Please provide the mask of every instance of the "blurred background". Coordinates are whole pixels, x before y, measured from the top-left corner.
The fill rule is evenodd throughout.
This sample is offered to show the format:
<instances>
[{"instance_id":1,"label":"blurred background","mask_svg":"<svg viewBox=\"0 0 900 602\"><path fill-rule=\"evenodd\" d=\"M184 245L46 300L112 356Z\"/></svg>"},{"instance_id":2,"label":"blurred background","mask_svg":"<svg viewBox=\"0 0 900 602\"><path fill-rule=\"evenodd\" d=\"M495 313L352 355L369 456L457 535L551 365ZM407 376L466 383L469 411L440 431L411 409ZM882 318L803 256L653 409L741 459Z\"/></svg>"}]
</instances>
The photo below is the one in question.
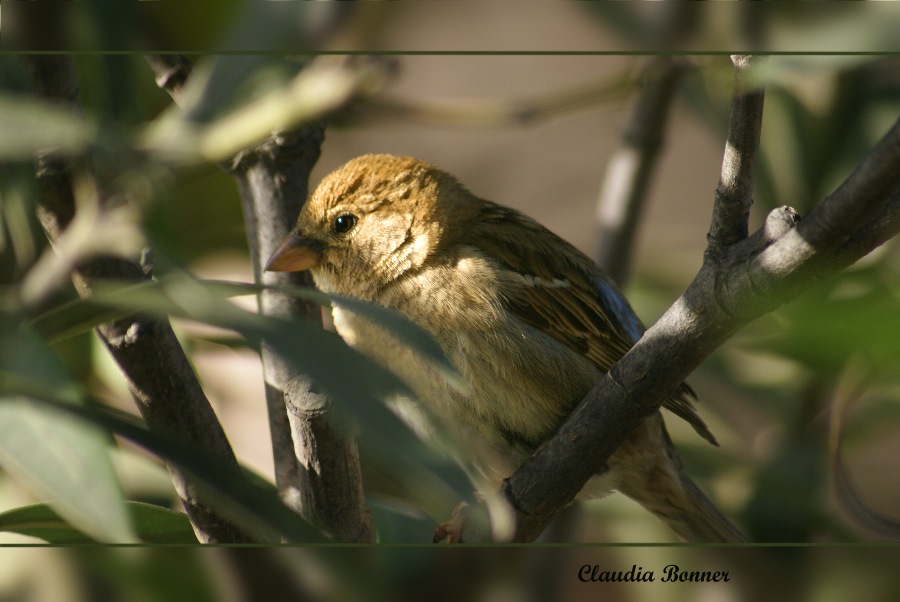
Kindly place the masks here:
<instances>
[{"instance_id":1,"label":"blurred background","mask_svg":"<svg viewBox=\"0 0 900 602\"><path fill-rule=\"evenodd\" d=\"M896 548L846 551L829 545L896 541L900 487L894 460L900 456L900 295L898 246L892 241L842 274L741 330L688 379L698 395L698 408L722 445L712 449L678 420L666 420L689 473L755 541L824 544L820 547L753 550L670 547L583 547L593 543L675 541L663 525L622 495L577 505L543 540L575 545L528 550L295 549L240 551L160 548L111 550L0 549L0 600L241 599L278 583L314 598L438 597L489 600L540 599L674 599L749 600L772 586L785 599L839 599L852 595L885 600L900 587L887 567L896 565ZM455 174L475 195L518 208L592 256L599 248L597 204L607 166L622 141L650 54L388 54L380 56L393 73L374 94L332 115L311 185L352 157L372 151L415 156ZM760 163L750 231L776 206L790 205L803 215L841 182L897 118L900 101L900 60L894 55L783 55L768 58ZM625 292L645 324L652 324L687 286L701 264L728 122L733 72L727 53L679 55L687 67L680 81L637 233ZM142 224L160 266L177 265L202 278L253 281L238 194L233 177L209 163L178 171L158 190ZM175 319L174 324L241 463L272 480L272 456L258 354L209 327ZM343 17L323 45L341 49L457 48L462 31L474 49L533 49L532 30L503 25L508 12L491 3L471 3L467 10L421 10L407 4L377 16L361 11ZM113 130L128 131L159 117L172 104L140 54L87 54L76 57L84 113ZM722 46L716 23L685 32L665 21L648 21L563 2L534 22L545 48L582 50L627 47L640 33L690 41L684 48ZM134 413L121 373L91 332L53 346L68 371L99 400ZM178 500L159 460L120 442L112 456L126 498L172 507ZM636 564L658 574L671 562L692 570L730 570L733 582L685 586L582 583L576 577L582 564L626 571ZM367 485L382 543L427 543L433 523L378 482L376 474ZM259 77L246 76L229 100L234 106L283 86L305 56L192 55L197 65L254 59ZM497 106L533 106L558 93L587 93L581 106L523 121L485 117L478 123L408 110L380 111L371 100L392 106L461 108L481 116ZM198 34L160 16L156 33L175 47L191 35L223 45L263 46L264 28L225 11ZM0 472L0 513L42 500L25 484ZM22 93L12 55L3 55L0 81L7 93ZM90 35L112 36L109 23L88 20ZM30 544L38 540L0 532L0 544ZM793 31L789 14L772 31ZM865 25L847 21L847 31L864 31ZM238 300L248 309L256 305L250 297Z\"/></svg>"}]
</instances>

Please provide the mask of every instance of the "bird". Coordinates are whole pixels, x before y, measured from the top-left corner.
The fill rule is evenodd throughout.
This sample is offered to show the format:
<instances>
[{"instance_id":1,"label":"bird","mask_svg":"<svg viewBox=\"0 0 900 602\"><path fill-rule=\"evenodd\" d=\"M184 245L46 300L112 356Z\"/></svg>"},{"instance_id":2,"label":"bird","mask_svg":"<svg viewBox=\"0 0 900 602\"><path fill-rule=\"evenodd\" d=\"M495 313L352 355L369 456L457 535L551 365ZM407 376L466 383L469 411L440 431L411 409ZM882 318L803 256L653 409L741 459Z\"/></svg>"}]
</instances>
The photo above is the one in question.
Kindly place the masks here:
<instances>
[{"instance_id":1,"label":"bird","mask_svg":"<svg viewBox=\"0 0 900 602\"><path fill-rule=\"evenodd\" d=\"M431 415L470 442L486 473L512 471L548 439L597 381L641 338L645 328L615 283L585 254L522 212L475 196L454 175L413 157L371 153L352 159L325 177L308 198L291 230L265 265L267 271L310 271L317 288L324 293L351 297L399 312L431 335L468 387L453 387L421 355L381 325L335 304L331 310L335 329L346 342L403 378ZM692 542L745 542L745 537L686 474L658 410L642 421L612 455L590 489L602 495L615 489L636 501L667 524L679 539ZM692 405L693 391L682 383L661 405L686 421L708 442L719 445Z\"/></svg>"}]
</instances>

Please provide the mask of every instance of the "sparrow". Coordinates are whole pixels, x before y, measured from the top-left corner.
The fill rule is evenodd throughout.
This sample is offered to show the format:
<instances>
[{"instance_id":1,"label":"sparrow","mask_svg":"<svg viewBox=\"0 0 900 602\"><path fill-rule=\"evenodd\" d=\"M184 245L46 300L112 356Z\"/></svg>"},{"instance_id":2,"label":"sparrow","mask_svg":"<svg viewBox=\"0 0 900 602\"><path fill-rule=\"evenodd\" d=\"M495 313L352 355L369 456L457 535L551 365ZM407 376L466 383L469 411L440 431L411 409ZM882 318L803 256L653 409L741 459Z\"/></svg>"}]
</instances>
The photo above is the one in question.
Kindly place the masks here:
<instances>
[{"instance_id":1,"label":"sparrow","mask_svg":"<svg viewBox=\"0 0 900 602\"><path fill-rule=\"evenodd\" d=\"M302 208L295 226L268 261L267 271L311 271L316 286L324 293L348 296L400 312L431 335L469 387L453 387L430 364L389 330L335 304L332 311L336 331L348 343L402 377L432 415L466 438L488 469L507 476L549 437L598 380L643 335L644 327L616 285L582 252L519 211L476 197L452 175L415 158L373 154L356 157L323 179ZM744 542L744 536L685 474L659 411L643 420L608 461L605 471L592 480L591 491L620 491L659 517L683 540L697 542ZM718 444L690 402L694 392L684 383L666 398L662 406L686 421L707 441Z\"/></svg>"}]
</instances>

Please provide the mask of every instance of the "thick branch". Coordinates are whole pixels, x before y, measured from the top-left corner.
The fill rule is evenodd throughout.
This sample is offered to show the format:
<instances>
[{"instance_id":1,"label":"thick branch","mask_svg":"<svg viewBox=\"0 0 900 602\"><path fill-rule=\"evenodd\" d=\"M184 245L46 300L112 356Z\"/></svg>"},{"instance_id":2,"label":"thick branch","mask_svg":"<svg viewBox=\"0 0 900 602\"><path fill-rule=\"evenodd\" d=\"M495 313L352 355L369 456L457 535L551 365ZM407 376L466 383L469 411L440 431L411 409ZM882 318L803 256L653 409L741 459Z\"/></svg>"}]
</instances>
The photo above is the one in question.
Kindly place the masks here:
<instances>
[{"instance_id":1,"label":"thick branch","mask_svg":"<svg viewBox=\"0 0 900 602\"><path fill-rule=\"evenodd\" d=\"M836 273L854 259L866 253L900 230L900 203L897 191L900 187L900 151L897 142L899 125L895 125L839 188L810 214L840 215L844 222L820 218L798 223L798 215L788 208L774 209L758 233L707 256L703 266L684 294L624 357L605 376L570 415L553 438L544 444L504 485L504 493L516 512L516 541L528 541L536 537L559 509L568 504L591 476L600 470L613 452L643 417L656 410L667 392L679 384L708 355L747 323L787 301L825 277ZM856 224L856 232L848 232L845 223Z\"/></svg>"},{"instance_id":2,"label":"thick branch","mask_svg":"<svg viewBox=\"0 0 900 602\"><path fill-rule=\"evenodd\" d=\"M873 249L884 243L900 233L900 191L895 191L889 200L877 211L849 239L839 246L830 260L832 269L841 270L851 265L866 255Z\"/></svg>"},{"instance_id":3,"label":"thick branch","mask_svg":"<svg viewBox=\"0 0 900 602\"><path fill-rule=\"evenodd\" d=\"M763 295L770 297L795 294L794 289L806 287L808 278L820 279L835 274L837 264L828 259L843 246L855 244L856 254L870 252L878 243L874 232L869 235L867 249L859 246L865 231L890 229L895 217L891 211L896 205L888 201L900 185L900 122L899 119L877 145L838 188L817 205L800 224L754 258L747 271L738 276L749 279L751 285ZM872 218L878 213L885 224L872 223Z\"/></svg>"},{"instance_id":4,"label":"thick branch","mask_svg":"<svg viewBox=\"0 0 900 602\"><path fill-rule=\"evenodd\" d=\"M662 56L655 59L646 69L647 81L634 107L625 130L621 146L610 160L598 200L597 215L599 223L599 246L596 257L598 266L621 287L629 274L634 237L647 194L649 184L663 140L663 135L671 104L687 66L686 62L667 56Z\"/></svg>"},{"instance_id":5,"label":"thick branch","mask_svg":"<svg viewBox=\"0 0 900 602\"><path fill-rule=\"evenodd\" d=\"M284 358L264 344L262 355L267 400L272 412L277 405L280 417L285 415L286 402L293 444L275 453L293 452L299 470L296 490L288 495L295 495L305 516L339 541L374 542L374 524L364 498L358 454L355 441L339 428L324 409L322 396L304 386L296 386L288 394L288 385L296 378L303 383L305 378L293 372ZM309 174L319 154L319 148L324 135L324 124L318 123L305 125L287 135L281 134L234 163L233 173L239 185L256 281L266 285L313 287L308 273L262 272L262 266L291 228L307 196ZM321 321L319 306L268 288L259 295L260 310L264 315Z\"/></svg>"},{"instance_id":6,"label":"thick branch","mask_svg":"<svg viewBox=\"0 0 900 602\"><path fill-rule=\"evenodd\" d=\"M798 228L798 232L812 247L821 247L839 244L850 238L864 221L881 208L885 197L897 189L897 175L900 170L900 120L898 120L882 139L874 150L860 163L849 177L832 193L813 209Z\"/></svg>"},{"instance_id":7,"label":"thick branch","mask_svg":"<svg viewBox=\"0 0 900 602\"><path fill-rule=\"evenodd\" d=\"M199 446L224 467L238 472L239 468L231 447L168 321L150 316L135 316L100 326L97 332L127 378L130 389L149 428L156 432L170 435ZM75 209L70 166L63 160L49 156L41 160L38 176L42 186L40 213L41 221L51 240L56 239L74 217ZM198 498L189 480L176 468L169 466L173 481L199 539L205 542L235 543L251 541L247 535L214 512ZM48 99L63 103L78 112L78 91L71 57L24 55L22 60L32 73L39 94ZM98 279L113 279L127 281L143 281L150 277L138 262L108 257L94 259L79 269L75 276L76 287L82 297L90 296L92 282Z\"/></svg>"},{"instance_id":8,"label":"thick branch","mask_svg":"<svg viewBox=\"0 0 900 602\"><path fill-rule=\"evenodd\" d=\"M299 499L300 482L297 461L293 451L293 439L291 435L291 429L285 409L281 387L268 385L270 380L287 382L290 377L286 374L282 378L270 377L269 372L285 372L286 368L280 360L273 359L266 347L262 353L263 359L264 379L266 383L266 399L272 445L276 486L285 500L296 509L300 510ZM168 92L177 103L181 100L181 92L191 73L193 65L184 55L147 55L146 59L155 75L157 84ZM250 248L254 257L259 256L256 227L257 220L251 211L245 220ZM254 275L258 282L260 275L258 262L254 261ZM244 207L245 213L253 208L246 203ZM278 367L272 366L277 361Z\"/></svg>"},{"instance_id":9,"label":"thick branch","mask_svg":"<svg viewBox=\"0 0 900 602\"><path fill-rule=\"evenodd\" d=\"M368 542L374 540L374 524L364 498L357 446L323 409L328 405L322 397L301 384L306 381L291 370L287 361L264 342L261 352L266 397L273 448L276 484L285 502L300 510L312 522L340 541ZM309 174L318 157L324 131L323 123L311 123L287 133L279 133L255 148L240 153L227 168L236 178L240 191L255 282L274 286L313 286L307 273L263 272L262 266L292 226L307 196ZM322 320L319 306L268 288L258 297L261 314L286 318ZM164 55L148 58L160 84L178 101L180 87L187 79L190 63L183 57ZM288 386L296 377L297 381L288 394Z\"/></svg>"},{"instance_id":10,"label":"thick branch","mask_svg":"<svg viewBox=\"0 0 900 602\"><path fill-rule=\"evenodd\" d=\"M720 178L716 193L711 227L707 236L710 250L726 247L746 238L748 234L748 215L753 202L752 196L754 184L764 101L764 92L763 88L747 90L747 71L757 59L749 56L736 55L732 57L735 68L735 76L729 130Z\"/></svg>"}]
</instances>

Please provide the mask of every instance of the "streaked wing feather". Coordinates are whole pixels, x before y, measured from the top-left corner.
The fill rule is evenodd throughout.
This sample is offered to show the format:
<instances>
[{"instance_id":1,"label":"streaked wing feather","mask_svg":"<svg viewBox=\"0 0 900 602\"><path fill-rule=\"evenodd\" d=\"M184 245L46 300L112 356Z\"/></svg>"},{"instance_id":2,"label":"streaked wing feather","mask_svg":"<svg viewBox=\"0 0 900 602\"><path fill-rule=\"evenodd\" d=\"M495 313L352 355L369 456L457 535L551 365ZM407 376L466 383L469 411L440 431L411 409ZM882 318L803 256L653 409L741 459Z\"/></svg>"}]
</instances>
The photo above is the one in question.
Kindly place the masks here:
<instances>
[{"instance_id":1,"label":"streaked wing feather","mask_svg":"<svg viewBox=\"0 0 900 602\"><path fill-rule=\"evenodd\" d=\"M478 236L479 244L488 255L499 260L508 269L534 277L538 281L558 284L539 288L522 283L510 285L510 290L502 297L505 307L524 322L546 333L588 359L605 372L633 346L635 330L643 329L630 307L615 287L587 257L526 216L505 207L489 204L480 217L480 224L503 222L506 228L492 228L492 236ZM701 437L718 446L716 440L694 408L690 400L695 397L689 386L683 383L661 404L689 423ZM525 238L539 241L533 248L524 248L515 241ZM516 235L510 225L530 231L526 237ZM609 316L620 316L615 322ZM611 306L610 300L615 300L616 306Z\"/></svg>"}]
</instances>

